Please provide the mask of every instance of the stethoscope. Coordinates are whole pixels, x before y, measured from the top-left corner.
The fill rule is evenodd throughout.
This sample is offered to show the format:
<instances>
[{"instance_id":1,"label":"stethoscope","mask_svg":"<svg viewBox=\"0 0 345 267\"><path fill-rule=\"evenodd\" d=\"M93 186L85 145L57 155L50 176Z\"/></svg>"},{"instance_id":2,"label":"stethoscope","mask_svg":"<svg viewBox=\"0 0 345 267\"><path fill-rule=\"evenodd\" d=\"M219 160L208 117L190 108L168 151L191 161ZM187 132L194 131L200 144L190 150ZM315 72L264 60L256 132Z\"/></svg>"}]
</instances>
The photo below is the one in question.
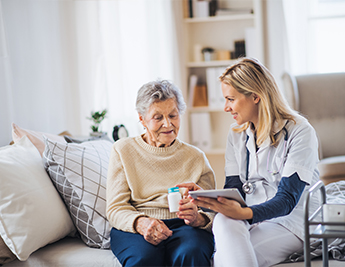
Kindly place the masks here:
<instances>
[{"instance_id":1,"label":"stethoscope","mask_svg":"<svg viewBox=\"0 0 345 267\"><path fill-rule=\"evenodd\" d=\"M250 156L248 148L246 148L247 152L246 157L247 162L246 163L246 181L242 186L243 191L247 194L252 194L255 190L256 187L255 182L250 182L248 181L249 173L249 160ZM281 163L279 168L277 171L273 171L269 170L269 161L271 149L269 148L268 154L267 157L267 166L266 164L267 172L268 172L274 175L275 175L279 174L282 169L284 161L284 157L281 161ZM286 151L288 137L288 133L286 128L284 125L283 129L285 133L284 142L284 146L283 155L285 155ZM247 134L246 146L247 144L248 141L249 137Z\"/></svg>"}]
</instances>

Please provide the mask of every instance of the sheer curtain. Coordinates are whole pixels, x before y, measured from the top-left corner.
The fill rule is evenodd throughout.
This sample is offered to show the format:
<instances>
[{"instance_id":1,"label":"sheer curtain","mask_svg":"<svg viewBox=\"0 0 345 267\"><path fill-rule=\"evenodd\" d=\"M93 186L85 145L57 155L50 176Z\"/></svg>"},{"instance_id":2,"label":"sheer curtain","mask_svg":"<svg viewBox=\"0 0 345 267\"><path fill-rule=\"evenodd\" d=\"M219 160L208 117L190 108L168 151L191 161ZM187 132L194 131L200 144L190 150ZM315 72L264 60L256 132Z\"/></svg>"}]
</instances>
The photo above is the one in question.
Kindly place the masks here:
<instances>
[{"instance_id":1,"label":"sheer curtain","mask_svg":"<svg viewBox=\"0 0 345 267\"><path fill-rule=\"evenodd\" d=\"M8 127L13 116L13 111L11 107L13 105L12 96L10 89L11 88L10 81L11 81L10 68L8 53L7 45L5 41L6 37L5 36L4 22L2 14L2 5L0 1L0 89L1 93L0 102L0 121L1 129ZM8 131L1 130L0 138L0 142L5 145L10 139L11 133Z\"/></svg>"},{"instance_id":2,"label":"sheer curtain","mask_svg":"<svg viewBox=\"0 0 345 267\"><path fill-rule=\"evenodd\" d=\"M113 126L120 123L125 124L132 136L140 133L141 129L135 109L135 99L137 91L143 83L159 78L172 80L181 87L179 51L178 52L179 34L175 22L180 13L180 1L166 0L116 0L112 1L80 0L1 0L0 18L1 94L6 96L0 100L1 109L6 109L6 117L1 116L1 145L9 141L10 123L15 122L24 128L55 133L67 130L76 135L89 135L91 122L86 119L91 112L108 108L108 117L102 124L102 130L107 132L110 137Z\"/></svg>"},{"instance_id":3,"label":"sheer curtain","mask_svg":"<svg viewBox=\"0 0 345 267\"><path fill-rule=\"evenodd\" d=\"M285 22L286 28L288 51L287 55L287 59L289 67L288 71L296 75L299 74L304 74L308 72L308 30L308 1L292 0L282 0L283 4Z\"/></svg>"},{"instance_id":4,"label":"sheer curtain","mask_svg":"<svg viewBox=\"0 0 345 267\"><path fill-rule=\"evenodd\" d=\"M3 32L0 43L6 48L2 62L6 65L1 71L1 82L6 85L1 87L1 95L6 97L0 99L0 107L6 106L6 112L1 114L2 121L1 130L1 145L10 143L11 122L15 122L24 128L57 133L66 129L73 123L67 122L66 118L70 117L73 121L76 117L76 113L71 105L66 104L70 99L73 86L71 78L74 74L69 70L73 68L68 63L70 49L65 45L66 39L61 22L60 3L56 1L1 0L1 21Z\"/></svg>"}]
</instances>

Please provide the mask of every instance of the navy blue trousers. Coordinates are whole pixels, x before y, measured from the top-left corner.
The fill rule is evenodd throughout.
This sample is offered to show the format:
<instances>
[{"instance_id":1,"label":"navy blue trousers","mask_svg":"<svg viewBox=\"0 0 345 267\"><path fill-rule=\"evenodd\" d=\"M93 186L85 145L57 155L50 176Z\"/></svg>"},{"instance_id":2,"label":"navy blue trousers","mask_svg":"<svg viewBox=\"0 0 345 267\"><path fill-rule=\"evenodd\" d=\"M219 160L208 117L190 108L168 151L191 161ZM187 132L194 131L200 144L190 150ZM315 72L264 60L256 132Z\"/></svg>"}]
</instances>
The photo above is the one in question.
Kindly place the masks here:
<instances>
[{"instance_id":1,"label":"navy blue trousers","mask_svg":"<svg viewBox=\"0 0 345 267\"><path fill-rule=\"evenodd\" d=\"M157 245L153 245L146 241L142 235L122 231L112 228L110 236L111 238L111 248L114 254L123 266L206 266L210 266L211 260L214 250L214 241L212 233L208 232L208 231L186 225L182 219L175 219L163 220L169 229L173 231L173 235L159 244Z\"/></svg>"}]
</instances>

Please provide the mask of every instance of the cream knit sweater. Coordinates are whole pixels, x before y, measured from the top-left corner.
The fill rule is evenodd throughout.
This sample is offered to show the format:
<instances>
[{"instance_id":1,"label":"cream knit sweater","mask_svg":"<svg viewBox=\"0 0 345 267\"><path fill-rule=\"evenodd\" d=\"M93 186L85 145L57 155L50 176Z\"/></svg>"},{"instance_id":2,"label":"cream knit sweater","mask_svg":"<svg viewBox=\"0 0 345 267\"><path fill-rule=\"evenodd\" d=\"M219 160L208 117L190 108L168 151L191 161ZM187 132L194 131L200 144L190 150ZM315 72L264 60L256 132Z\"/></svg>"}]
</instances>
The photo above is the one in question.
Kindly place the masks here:
<instances>
[{"instance_id":1,"label":"cream knit sweater","mask_svg":"<svg viewBox=\"0 0 345 267\"><path fill-rule=\"evenodd\" d=\"M147 216L162 219L176 218L176 213L169 213L167 197L169 188L183 182L194 182L204 189L215 189L215 179L214 174L204 153L195 147L176 139L174 143L169 147L155 147L148 144L142 139L142 136L128 138L122 139L114 143L110 157L107 180L107 217L111 226L119 230L136 233L133 224L137 217L142 216ZM214 214L201 212L210 219L210 223L203 228L210 230Z\"/></svg>"}]
</instances>

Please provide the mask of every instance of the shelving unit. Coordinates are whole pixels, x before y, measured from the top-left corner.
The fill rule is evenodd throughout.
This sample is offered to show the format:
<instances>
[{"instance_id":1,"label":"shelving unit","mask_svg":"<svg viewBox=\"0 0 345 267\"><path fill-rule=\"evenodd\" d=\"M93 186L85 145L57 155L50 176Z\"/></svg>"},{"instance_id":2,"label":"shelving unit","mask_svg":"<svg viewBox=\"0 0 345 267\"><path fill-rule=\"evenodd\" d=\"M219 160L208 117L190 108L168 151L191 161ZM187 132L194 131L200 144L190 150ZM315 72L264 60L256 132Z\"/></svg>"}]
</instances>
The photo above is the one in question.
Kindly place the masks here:
<instances>
[{"instance_id":1,"label":"shelving unit","mask_svg":"<svg viewBox=\"0 0 345 267\"><path fill-rule=\"evenodd\" d=\"M193 68L202 67L200 68L210 67L227 66L232 64L236 62L236 60L215 60L211 61L206 61L196 62L190 61L192 62L187 62L186 66L189 68Z\"/></svg>"},{"instance_id":2,"label":"shelving unit","mask_svg":"<svg viewBox=\"0 0 345 267\"><path fill-rule=\"evenodd\" d=\"M234 15L218 16L203 18L186 18L186 22L192 23L207 22L223 21L238 20L253 19L256 17L252 14L238 14Z\"/></svg>"},{"instance_id":3,"label":"shelving unit","mask_svg":"<svg viewBox=\"0 0 345 267\"><path fill-rule=\"evenodd\" d=\"M196 44L203 47L212 47L215 51L224 50L234 51L235 47L235 41L244 40L246 29L250 28L255 37L255 43L249 44L251 48L251 54L247 55L258 58L263 64L263 41L262 18L262 5L261 0L222 0L218 2L218 8L234 8L238 10L253 10L253 13L238 13L230 15L207 17L184 18L183 25L185 41L182 48L185 56L185 95L189 97L189 79L191 75L197 75L198 79L198 84L203 84L207 85L206 73L208 68L215 68L219 71L235 63L237 59L225 60L199 61L195 61L194 55ZM227 136L230 126L234 121L231 114L224 112L224 104L219 103L219 106L207 107L194 107L188 106L186 115L188 128L186 135L189 143L193 143L193 131L192 127L193 123L191 117L195 118L193 114L202 112L209 114L210 122L204 124L211 127L210 135L212 144L210 149L204 150L216 174L217 182L217 188L222 188L224 184L225 149ZM219 83L219 96L221 97L221 89ZM188 12L183 13L188 15Z\"/></svg>"},{"instance_id":4,"label":"shelving unit","mask_svg":"<svg viewBox=\"0 0 345 267\"><path fill-rule=\"evenodd\" d=\"M324 222L322 209L324 204L326 204L326 192L324 184L320 180L310 189L305 201L305 230L304 251L305 267L311 267L310 242L310 238L322 238L322 251L323 267L329 267L328 246L328 238L345 238L345 231L341 230L327 230L325 225L340 226L345 227L345 222ZM309 206L310 200L313 196L313 195L319 191L321 192L321 204L317 210L313 212L314 213L309 217ZM312 232L310 232L310 226L317 225L318 227ZM317 221L314 219L321 213L321 221Z\"/></svg>"}]
</instances>

